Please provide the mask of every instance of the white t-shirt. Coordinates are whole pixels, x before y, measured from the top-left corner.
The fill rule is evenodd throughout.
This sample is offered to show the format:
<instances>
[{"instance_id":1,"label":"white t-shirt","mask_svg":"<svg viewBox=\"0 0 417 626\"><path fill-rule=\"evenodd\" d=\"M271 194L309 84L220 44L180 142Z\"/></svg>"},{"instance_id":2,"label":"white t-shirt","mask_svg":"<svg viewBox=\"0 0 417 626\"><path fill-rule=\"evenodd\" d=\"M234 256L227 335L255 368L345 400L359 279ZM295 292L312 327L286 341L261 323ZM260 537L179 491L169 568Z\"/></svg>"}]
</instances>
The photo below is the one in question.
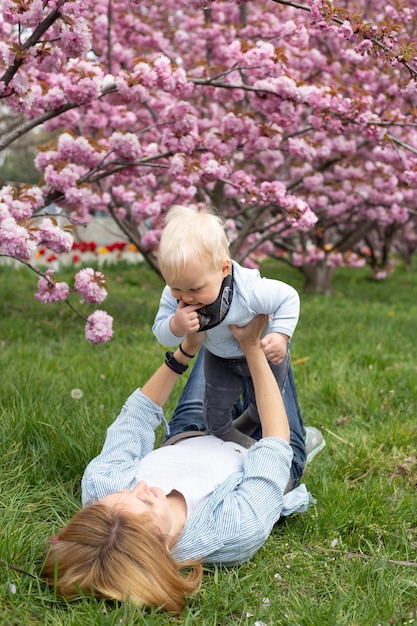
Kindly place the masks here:
<instances>
[{"instance_id":1,"label":"white t-shirt","mask_svg":"<svg viewBox=\"0 0 417 626\"><path fill-rule=\"evenodd\" d=\"M208 435L201 437L193 437L180 441L174 445L162 447L155 450L141 459L136 476L137 480L144 480L151 486L161 487L167 496L174 489L181 493L185 498L187 506L187 518L189 518L197 506L221 483L231 474L241 470L243 460L248 450L233 442L225 442L214 436Z\"/></svg>"}]
</instances>

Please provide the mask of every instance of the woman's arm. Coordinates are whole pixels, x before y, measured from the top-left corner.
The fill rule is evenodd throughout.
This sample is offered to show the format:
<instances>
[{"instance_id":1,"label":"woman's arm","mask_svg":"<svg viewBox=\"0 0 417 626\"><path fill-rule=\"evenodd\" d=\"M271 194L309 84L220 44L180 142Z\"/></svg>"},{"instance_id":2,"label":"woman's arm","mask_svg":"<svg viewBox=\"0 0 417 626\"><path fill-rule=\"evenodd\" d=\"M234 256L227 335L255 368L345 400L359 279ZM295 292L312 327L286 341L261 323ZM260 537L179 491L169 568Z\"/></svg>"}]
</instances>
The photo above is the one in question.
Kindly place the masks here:
<instances>
[{"instance_id":1,"label":"woman's arm","mask_svg":"<svg viewBox=\"0 0 417 626\"><path fill-rule=\"evenodd\" d=\"M162 407L168 399L180 375L174 371L164 363L158 369L142 387L142 393L157 405ZM182 365L187 366L192 359L186 355L194 356L205 339L205 332L201 333L195 333L191 335L187 335L182 343L183 352L178 347L173 354L174 359Z\"/></svg>"},{"instance_id":2,"label":"woman's arm","mask_svg":"<svg viewBox=\"0 0 417 626\"><path fill-rule=\"evenodd\" d=\"M85 470L82 482L82 495L83 505L100 499L110 493L133 487L137 480L136 475L139 460L151 452L154 447L155 436L154 431L163 420L163 414L161 408L168 398L180 375L172 370L164 362L143 387L133 392L126 401L119 415L107 430L106 438L100 454L91 461ZM204 339L199 333L185 339L183 343L183 350L193 356ZM177 361L185 366L191 358L185 356L179 349L174 354Z\"/></svg>"},{"instance_id":3,"label":"woman's arm","mask_svg":"<svg viewBox=\"0 0 417 626\"><path fill-rule=\"evenodd\" d=\"M263 437L280 437L290 442L290 432L288 420L285 408L279 388L260 344L260 336L268 320L268 315L257 315L250 323L243 327L230 326L230 330L239 342L248 364L255 391L256 401L261 423Z\"/></svg>"}]
</instances>

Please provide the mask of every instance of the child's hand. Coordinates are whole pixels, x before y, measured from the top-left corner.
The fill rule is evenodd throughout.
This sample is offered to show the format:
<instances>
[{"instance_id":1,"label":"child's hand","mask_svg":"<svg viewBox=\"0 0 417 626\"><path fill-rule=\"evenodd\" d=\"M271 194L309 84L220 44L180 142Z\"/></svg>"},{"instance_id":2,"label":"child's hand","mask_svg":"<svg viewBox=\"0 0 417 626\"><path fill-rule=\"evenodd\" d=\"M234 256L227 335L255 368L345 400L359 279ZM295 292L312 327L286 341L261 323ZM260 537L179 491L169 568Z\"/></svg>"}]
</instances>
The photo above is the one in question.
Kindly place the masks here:
<instances>
[{"instance_id":1,"label":"child's hand","mask_svg":"<svg viewBox=\"0 0 417 626\"><path fill-rule=\"evenodd\" d=\"M270 362L276 365L280 364L283 360L286 354L287 347L287 343L289 338L288 336L277 332L273 332L266 335L262 338L261 342L261 347L265 355Z\"/></svg>"},{"instance_id":2,"label":"child's hand","mask_svg":"<svg viewBox=\"0 0 417 626\"><path fill-rule=\"evenodd\" d=\"M170 330L175 336L179 337L197 332L200 327L199 319L196 311L199 306L193 305L187 305L180 299L175 313L170 322Z\"/></svg>"}]
</instances>

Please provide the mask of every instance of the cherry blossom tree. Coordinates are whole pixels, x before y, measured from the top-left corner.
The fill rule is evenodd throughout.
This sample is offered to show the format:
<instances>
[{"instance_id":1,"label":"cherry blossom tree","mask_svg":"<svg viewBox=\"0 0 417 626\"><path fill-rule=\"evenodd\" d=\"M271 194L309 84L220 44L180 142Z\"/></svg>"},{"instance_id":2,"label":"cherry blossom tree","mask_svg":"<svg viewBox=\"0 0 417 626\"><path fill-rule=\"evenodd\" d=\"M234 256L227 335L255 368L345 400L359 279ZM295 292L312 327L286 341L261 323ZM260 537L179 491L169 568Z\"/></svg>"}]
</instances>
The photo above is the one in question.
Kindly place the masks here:
<instances>
[{"instance_id":1,"label":"cherry blossom tree","mask_svg":"<svg viewBox=\"0 0 417 626\"><path fill-rule=\"evenodd\" d=\"M415 96L417 71L413 40L416 23L417 1L307 0L303 3L275 0L184 2L169 0L162 4L139 0L0 0L0 105L16 118L0 138L0 151L7 151L24 135L41 126L54 139L40 148L34 162L43 177L39 185L4 185L0 190L0 254L10 256L29 266L36 247L46 246L58 254L72 248L71 230L59 227L47 208L56 205L70 226L87 224L97 212L109 215L157 272L156 251L166 209L177 202L197 207L212 204L225 216L233 257L255 267L266 254L301 268L307 290L331 293L332 275L338 266L370 264L376 278L389 273L393 249L409 260L416 248L417 148ZM93 270L75 277L73 289L56 279L52 271L32 268L40 274L37 296L42 302L69 301L71 291L78 291L86 301L97 305L105 296L105 276ZM86 339L98 343L111 337L111 320L104 311L97 311L87 320Z\"/></svg>"}]
</instances>

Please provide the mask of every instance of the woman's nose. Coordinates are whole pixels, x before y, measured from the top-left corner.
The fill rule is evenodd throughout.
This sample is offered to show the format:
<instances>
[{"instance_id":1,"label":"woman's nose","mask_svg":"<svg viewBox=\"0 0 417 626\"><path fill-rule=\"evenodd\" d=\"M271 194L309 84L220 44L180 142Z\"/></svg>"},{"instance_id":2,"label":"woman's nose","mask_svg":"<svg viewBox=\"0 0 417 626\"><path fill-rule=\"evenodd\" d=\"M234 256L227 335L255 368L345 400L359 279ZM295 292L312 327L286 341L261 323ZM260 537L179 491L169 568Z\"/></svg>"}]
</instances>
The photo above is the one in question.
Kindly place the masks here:
<instances>
[{"instance_id":1,"label":"woman's nose","mask_svg":"<svg viewBox=\"0 0 417 626\"><path fill-rule=\"evenodd\" d=\"M136 485L133 490L135 494L146 493L148 490L148 486L146 482L144 481L139 481Z\"/></svg>"}]
</instances>

